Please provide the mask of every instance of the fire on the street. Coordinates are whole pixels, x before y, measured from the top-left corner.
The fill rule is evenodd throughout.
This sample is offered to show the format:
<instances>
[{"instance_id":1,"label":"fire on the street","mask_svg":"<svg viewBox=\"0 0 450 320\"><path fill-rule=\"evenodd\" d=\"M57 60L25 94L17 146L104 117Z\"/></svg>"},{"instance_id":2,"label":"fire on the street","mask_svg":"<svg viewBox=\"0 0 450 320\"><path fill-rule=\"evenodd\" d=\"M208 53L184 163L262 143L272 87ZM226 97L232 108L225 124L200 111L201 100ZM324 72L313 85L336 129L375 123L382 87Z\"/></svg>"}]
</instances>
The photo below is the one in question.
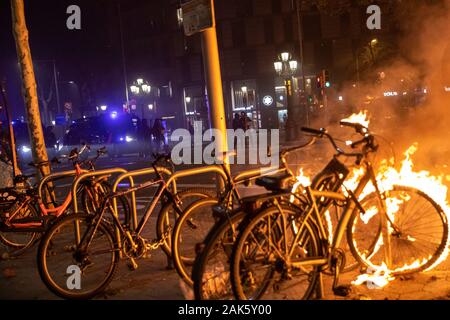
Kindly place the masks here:
<instances>
[{"instance_id":1,"label":"fire on the street","mask_svg":"<svg viewBox=\"0 0 450 320\"><path fill-rule=\"evenodd\" d=\"M412 158L413 154L418 151L418 144L415 143L404 152L404 158L398 170L394 165L394 159L383 159L377 173L377 179L381 193L393 190L394 186L398 185L410 187L425 191L427 195L437 203L445 213L447 222L450 216L450 208L447 199L447 188L443 183L445 175L435 176L426 170L418 171L414 171L414 164ZM371 282L378 288L382 288L395 278L392 274L400 272L414 269L424 264L427 259L423 258L402 266L390 270L384 261L377 265L370 265L366 274L359 275L351 284L358 285ZM396 222L396 214L399 210L401 205L410 200L408 196L388 196L385 200L387 215L392 222ZM364 172L364 168L358 167L353 169L350 175L345 182L343 190L344 194L349 190L355 190ZM365 127L369 126L370 122L367 111L362 111L351 116L343 121L354 123L359 123ZM364 214L361 213L359 218L367 225L378 213L378 208L374 206L366 209ZM449 237L447 235L446 247L438 260L432 265L428 267L426 271L433 269L448 258ZM307 186L311 184L311 180L301 171L297 179L295 190L300 185ZM359 200L363 199L370 194L375 191L374 185L370 182L360 195ZM381 235L374 247L374 249L369 258L377 253L383 245L383 236ZM326 218L331 239L334 226L330 226L330 222L329 213L327 212L325 218ZM412 236L408 235L406 240L412 243L417 240ZM395 231L389 226L388 231L390 236Z\"/></svg>"}]
</instances>

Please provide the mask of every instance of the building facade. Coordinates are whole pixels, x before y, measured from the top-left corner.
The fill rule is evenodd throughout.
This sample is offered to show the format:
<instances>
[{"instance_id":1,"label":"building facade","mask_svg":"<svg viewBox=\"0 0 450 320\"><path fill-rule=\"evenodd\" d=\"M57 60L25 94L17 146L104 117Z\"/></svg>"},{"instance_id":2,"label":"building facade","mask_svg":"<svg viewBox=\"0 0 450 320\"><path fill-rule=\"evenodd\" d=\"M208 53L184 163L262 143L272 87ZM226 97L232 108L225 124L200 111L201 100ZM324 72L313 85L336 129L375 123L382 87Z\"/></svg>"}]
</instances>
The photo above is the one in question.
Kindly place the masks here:
<instances>
[{"instance_id":1,"label":"building facade","mask_svg":"<svg viewBox=\"0 0 450 320\"><path fill-rule=\"evenodd\" d=\"M245 112L253 121L253 127L276 128L282 127L286 119L287 107L286 91L283 80L275 72L274 63L281 52L288 52L299 62L302 52L305 84L300 70L293 77L294 96L298 97L303 89L314 99L320 94L316 87L316 75L325 68L330 74L333 92L339 91L340 84L356 78L357 68L357 58L362 48L374 37L387 42L392 28L389 24L389 15L383 15L383 31L369 31L366 26L367 15L365 6L351 6L351 0L337 0L332 2L337 8L349 6L346 10L328 10L334 14L328 14L306 1L284 0L215 0L216 24L220 56L226 113L230 125L235 112ZM129 78L142 77L161 89L155 113L161 117L174 117L174 127L186 126L196 120L203 120L205 127L209 127L208 104L205 96L204 73L202 59L201 41L199 34L188 37L184 35L181 18L180 1L171 0L139 1L125 2L122 7L122 16Z\"/></svg>"}]
</instances>

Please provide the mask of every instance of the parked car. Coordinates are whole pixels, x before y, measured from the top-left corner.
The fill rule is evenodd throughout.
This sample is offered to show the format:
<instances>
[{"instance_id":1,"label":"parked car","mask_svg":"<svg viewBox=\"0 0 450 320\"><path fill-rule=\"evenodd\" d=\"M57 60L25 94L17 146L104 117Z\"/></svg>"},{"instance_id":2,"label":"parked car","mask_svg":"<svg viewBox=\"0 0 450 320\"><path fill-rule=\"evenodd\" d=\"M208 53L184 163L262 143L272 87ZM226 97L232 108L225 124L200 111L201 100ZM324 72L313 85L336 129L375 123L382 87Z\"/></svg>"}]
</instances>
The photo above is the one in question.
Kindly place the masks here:
<instances>
[{"instance_id":1,"label":"parked car","mask_svg":"<svg viewBox=\"0 0 450 320\"><path fill-rule=\"evenodd\" d=\"M140 135L140 119L125 113L111 112L113 113L90 117L86 117L73 121L63 138L57 142L58 154L65 154L74 148L78 147L83 144L89 144L93 149L106 146L108 151L108 156L120 156L136 154L145 154L150 152L150 141Z\"/></svg>"},{"instance_id":2,"label":"parked car","mask_svg":"<svg viewBox=\"0 0 450 320\"><path fill-rule=\"evenodd\" d=\"M26 164L32 161L32 156L30 139L29 135L28 126L26 122L21 120L12 120L15 139L16 149L19 162ZM44 136L47 152L49 158L54 157L56 153L56 144L57 140L53 132L53 127L43 127Z\"/></svg>"}]
</instances>

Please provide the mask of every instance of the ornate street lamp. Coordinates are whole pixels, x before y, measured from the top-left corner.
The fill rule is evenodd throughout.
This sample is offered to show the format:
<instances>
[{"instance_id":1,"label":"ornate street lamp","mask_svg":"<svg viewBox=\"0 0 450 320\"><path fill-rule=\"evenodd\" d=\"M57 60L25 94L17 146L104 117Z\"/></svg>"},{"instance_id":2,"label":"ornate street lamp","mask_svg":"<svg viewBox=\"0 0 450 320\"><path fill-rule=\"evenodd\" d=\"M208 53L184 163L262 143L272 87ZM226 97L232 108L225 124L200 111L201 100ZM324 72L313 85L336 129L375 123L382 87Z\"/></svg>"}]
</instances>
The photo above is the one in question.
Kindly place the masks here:
<instances>
[{"instance_id":1,"label":"ornate street lamp","mask_svg":"<svg viewBox=\"0 0 450 320\"><path fill-rule=\"evenodd\" d=\"M274 68L277 74L283 78L286 89L287 99L288 118L286 125L286 139L289 141L295 140L297 138L296 129L297 125L296 122L296 111L294 107L292 96L292 78L298 70L298 61L293 59L292 60L292 55L288 52L283 52L278 56L278 60L274 62Z\"/></svg>"},{"instance_id":2,"label":"ornate street lamp","mask_svg":"<svg viewBox=\"0 0 450 320\"><path fill-rule=\"evenodd\" d=\"M135 81L134 81L130 88L131 93L135 96L138 97L142 95L148 95L152 92L152 88L148 83L148 82L141 78L139 78ZM143 103L141 107L142 115L142 120L144 117L144 112L145 106ZM150 109L148 110L152 110L154 108Z\"/></svg>"}]
</instances>

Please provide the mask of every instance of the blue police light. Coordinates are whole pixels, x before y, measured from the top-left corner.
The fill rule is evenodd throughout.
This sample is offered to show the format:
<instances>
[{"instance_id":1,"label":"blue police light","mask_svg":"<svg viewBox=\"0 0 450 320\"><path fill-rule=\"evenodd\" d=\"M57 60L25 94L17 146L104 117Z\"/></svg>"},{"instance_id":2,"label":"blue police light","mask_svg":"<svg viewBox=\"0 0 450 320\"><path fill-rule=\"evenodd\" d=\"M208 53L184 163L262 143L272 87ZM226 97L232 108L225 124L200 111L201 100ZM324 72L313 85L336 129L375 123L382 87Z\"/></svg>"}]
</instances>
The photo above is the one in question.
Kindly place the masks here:
<instances>
[{"instance_id":1,"label":"blue police light","mask_svg":"<svg viewBox=\"0 0 450 320\"><path fill-rule=\"evenodd\" d=\"M118 115L116 111L113 111L111 114L111 118L114 119L116 119Z\"/></svg>"},{"instance_id":2,"label":"blue police light","mask_svg":"<svg viewBox=\"0 0 450 320\"><path fill-rule=\"evenodd\" d=\"M31 150L29 147L24 145L24 146L21 147L22 152L25 153L29 153Z\"/></svg>"}]
</instances>

